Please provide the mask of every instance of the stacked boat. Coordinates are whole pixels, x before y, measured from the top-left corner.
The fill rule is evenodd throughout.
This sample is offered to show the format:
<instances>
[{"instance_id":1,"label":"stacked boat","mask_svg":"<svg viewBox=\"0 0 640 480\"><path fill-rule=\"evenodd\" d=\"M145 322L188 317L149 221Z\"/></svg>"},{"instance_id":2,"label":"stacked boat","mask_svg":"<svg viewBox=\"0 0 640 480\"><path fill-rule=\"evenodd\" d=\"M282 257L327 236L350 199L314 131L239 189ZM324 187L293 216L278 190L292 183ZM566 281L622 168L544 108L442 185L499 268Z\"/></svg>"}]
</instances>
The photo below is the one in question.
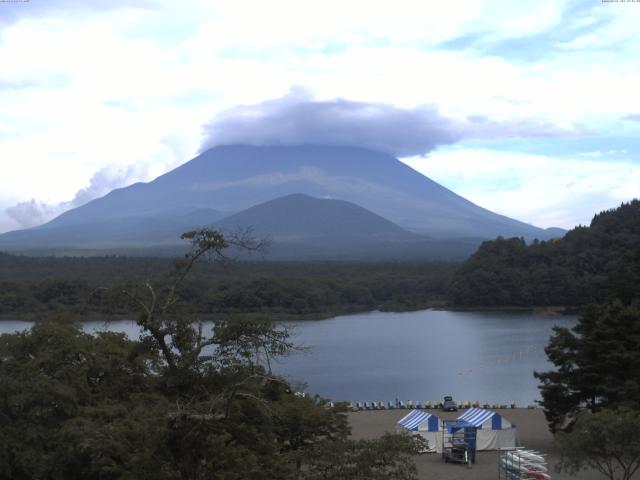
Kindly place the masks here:
<instances>
[{"instance_id":1,"label":"stacked boat","mask_svg":"<svg viewBox=\"0 0 640 480\"><path fill-rule=\"evenodd\" d=\"M521 448L513 450L503 451L499 457L499 479L512 480L550 480L547 463L543 455L534 451Z\"/></svg>"}]
</instances>

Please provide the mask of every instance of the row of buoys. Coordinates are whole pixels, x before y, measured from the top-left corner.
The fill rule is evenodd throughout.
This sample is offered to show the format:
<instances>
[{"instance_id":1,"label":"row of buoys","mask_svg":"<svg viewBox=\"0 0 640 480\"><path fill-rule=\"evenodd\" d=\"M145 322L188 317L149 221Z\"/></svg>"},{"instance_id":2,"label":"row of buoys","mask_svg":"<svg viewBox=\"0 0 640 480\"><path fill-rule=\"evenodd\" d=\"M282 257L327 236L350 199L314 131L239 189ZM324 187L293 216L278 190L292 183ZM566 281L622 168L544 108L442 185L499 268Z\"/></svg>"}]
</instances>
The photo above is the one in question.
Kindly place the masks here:
<instances>
[{"instance_id":1,"label":"row of buoys","mask_svg":"<svg viewBox=\"0 0 640 480\"><path fill-rule=\"evenodd\" d=\"M471 368L467 370L462 370L458 372L459 376L469 375L470 376L475 374L478 370L492 367L496 367L509 364L527 357L532 353L538 351L539 347L535 345L531 345L523 350L511 352L511 355L507 356L498 357L490 361L482 362L475 368Z\"/></svg>"},{"instance_id":2,"label":"row of buoys","mask_svg":"<svg viewBox=\"0 0 640 480\"><path fill-rule=\"evenodd\" d=\"M361 402L337 402L342 404L346 403L352 411L367 410L402 409L442 409L444 405L442 401L436 401L432 402L428 400L423 402L410 400L404 401L396 399L394 402L389 401L385 403L384 401ZM471 402L469 401L459 401L456 405L459 410L474 408L495 409L513 409L518 408L514 399L508 404L499 404L486 402L482 403L478 401ZM293 395L304 398L308 395L304 392L296 391ZM327 401L326 406L331 408L335 407L336 403L332 401ZM530 409L535 409L539 407L534 404L530 404L525 408Z\"/></svg>"},{"instance_id":3,"label":"row of buoys","mask_svg":"<svg viewBox=\"0 0 640 480\"><path fill-rule=\"evenodd\" d=\"M382 401L362 402L349 402L348 406L352 411L373 410L398 409L443 409L443 402L438 401L432 402L427 400L423 402L410 400L406 401L397 400L393 402L391 401L386 402ZM478 401L471 402L469 401L462 401L457 403L457 407L461 410L473 408L498 409L517 408L515 400L507 404L498 404L486 402L482 403ZM531 409L536 408L536 405L529 405L527 408Z\"/></svg>"}]
</instances>

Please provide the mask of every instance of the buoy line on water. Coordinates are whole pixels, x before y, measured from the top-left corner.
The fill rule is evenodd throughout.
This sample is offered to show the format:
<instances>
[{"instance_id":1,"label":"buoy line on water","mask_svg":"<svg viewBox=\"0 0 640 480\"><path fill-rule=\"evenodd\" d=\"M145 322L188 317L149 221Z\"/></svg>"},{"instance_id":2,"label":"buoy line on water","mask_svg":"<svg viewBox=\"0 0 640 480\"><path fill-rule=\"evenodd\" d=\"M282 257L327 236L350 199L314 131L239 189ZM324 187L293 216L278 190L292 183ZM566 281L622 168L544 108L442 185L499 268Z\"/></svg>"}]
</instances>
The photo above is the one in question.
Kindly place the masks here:
<instances>
[{"instance_id":1,"label":"buoy line on water","mask_svg":"<svg viewBox=\"0 0 640 480\"><path fill-rule=\"evenodd\" d=\"M537 354L542 351L537 345L531 345L523 350L514 351L509 355L505 355L498 357L496 357L489 361L481 362L477 367L461 370L458 372L458 376L473 376L478 371L508 365L529 358L533 355Z\"/></svg>"}]
</instances>

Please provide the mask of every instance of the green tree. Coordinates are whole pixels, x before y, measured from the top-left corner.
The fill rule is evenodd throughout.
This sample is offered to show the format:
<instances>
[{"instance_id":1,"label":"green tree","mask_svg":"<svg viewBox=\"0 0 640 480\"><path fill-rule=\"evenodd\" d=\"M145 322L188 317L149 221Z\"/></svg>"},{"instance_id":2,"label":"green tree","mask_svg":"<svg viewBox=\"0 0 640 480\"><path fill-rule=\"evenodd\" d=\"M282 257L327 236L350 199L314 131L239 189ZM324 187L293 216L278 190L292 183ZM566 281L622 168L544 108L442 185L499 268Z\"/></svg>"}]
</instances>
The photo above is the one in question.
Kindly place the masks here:
<instances>
[{"instance_id":1,"label":"green tree","mask_svg":"<svg viewBox=\"0 0 640 480\"><path fill-rule=\"evenodd\" d=\"M564 428L583 408L596 412L601 408L625 405L634 408L640 408L640 310L632 306L626 306L617 301L606 305L589 307L573 329L556 327L555 332L545 350L550 360L558 369L534 375L541 381L542 404L552 431Z\"/></svg>"},{"instance_id":2,"label":"green tree","mask_svg":"<svg viewBox=\"0 0 640 480\"><path fill-rule=\"evenodd\" d=\"M424 446L424 441L420 436L386 434L378 440L343 440L335 442L326 441L319 443L310 454L310 460L302 478L306 480L384 480L388 479L403 480L413 480L417 478L417 469L411 457L419 453Z\"/></svg>"},{"instance_id":3,"label":"green tree","mask_svg":"<svg viewBox=\"0 0 640 480\"><path fill-rule=\"evenodd\" d=\"M562 238L541 242L534 242L528 245L521 239L514 238L506 239L499 237L493 241L483 243L475 254L470 257L455 274L450 286L448 296L451 304L468 306L579 306L619 299L628 304L637 298L640 275L640 257L637 252L640 241L640 200L634 200L617 208L595 215L589 227L579 226L568 232Z\"/></svg>"},{"instance_id":4,"label":"green tree","mask_svg":"<svg viewBox=\"0 0 640 480\"><path fill-rule=\"evenodd\" d=\"M41 479L126 478L125 473L145 472L162 478L163 462L155 461L154 452L160 459L168 457L159 454L162 448L161 442L166 430L163 413L167 408L167 399L153 392L151 371L157 360L147 351L141 351L135 343L116 333L101 333L94 336L82 332L77 325L58 322L39 322L28 332L0 336L0 447L0 478L16 480Z\"/></svg>"},{"instance_id":5,"label":"green tree","mask_svg":"<svg viewBox=\"0 0 640 480\"><path fill-rule=\"evenodd\" d=\"M611 480L630 480L634 474L640 467L640 411L627 409L614 410L604 409L596 413L585 411L578 415L577 419L570 432L561 432L556 435L556 441L561 451L561 460L558 466L560 470L575 474L588 468L595 469Z\"/></svg>"},{"instance_id":6,"label":"green tree","mask_svg":"<svg viewBox=\"0 0 640 480\"><path fill-rule=\"evenodd\" d=\"M215 321L210 332L205 331L204 324L182 314L179 308L181 285L199 259L209 256L221 260L227 246L258 247L246 239L228 239L214 231L206 229L184 234L194 247L175 267L168 282L157 285L147 282L138 288L128 287L124 294L140 306L141 337L135 341L115 333L86 334L79 326L60 319L36 324L30 331L0 337L0 480L82 480L151 479L158 480L199 479L250 480L303 478L323 462L323 455L333 456L347 445L350 455L343 458L343 465L360 465L349 475L322 478L361 479L361 470L372 473L368 478L410 479L415 468L409 460L414 445L392 436L379 441L349 442L349 430L342 407L330 407L324 400L296 394L288 383L271 371L272 358L288 354L293 348L286 331L261 320L241 318Z\"/></svg>"}]
</instances>

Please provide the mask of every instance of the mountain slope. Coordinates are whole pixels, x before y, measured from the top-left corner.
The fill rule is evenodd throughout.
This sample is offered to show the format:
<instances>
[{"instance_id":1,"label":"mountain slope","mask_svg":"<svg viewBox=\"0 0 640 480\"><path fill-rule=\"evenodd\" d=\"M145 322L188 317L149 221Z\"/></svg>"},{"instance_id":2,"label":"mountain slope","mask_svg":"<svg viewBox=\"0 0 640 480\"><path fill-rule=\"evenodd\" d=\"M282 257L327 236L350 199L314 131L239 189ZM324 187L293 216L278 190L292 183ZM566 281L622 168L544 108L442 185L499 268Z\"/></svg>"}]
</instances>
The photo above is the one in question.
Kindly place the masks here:
<instances>
[{"instance_id":1,"label":"mountain slope","mask_svg":"<svg viewBox=\"0 0 640 480\"><path fill-rule=\"evenodd\" d=\"M234 145L214 148L149 183L140 183L112 191L108 195L65 213L43 226L0 236L0 247L17 246L24 247L23 241L33 248L64 244L78 246L86 244L119 246L169 243L177 218L204 209L220 212L237 212L278 197L299 193L321 198L339 199L354 203L404 228L435 238L494 238L498 235L545 239L555 234L486 210L443 187L389 155L353 147L303 146L283 146L261 147ZM110 231L124 230L117 226L123 222L137 223L135 219L151 219L155 222L164 222L167 228L156 230L139 221L139 231L130 226L131 238L124 235L110 235ZM102 225L99 235L89 226ZM212 214L209 224L221 218Z\"/></svg>"},{"instance_id":2,"label":"mountain slope","mask_svg":"<svg viewBox=\"0 0 640 480\"><path fill-rule=\"evenodd\" d=\"M416 241L422 238L403 229L382 217L352 203L341 200L319 199L302 194L291 194L252 207L216 222L215 226L227 231L239 228L252 228L257 235L267 235L273 238L299 238L325 236L346 237L373 237Z\"/></svg>"},{"instance_id":3,"label":"mountain slope","mask_svg":"<svg viewBox=\"0 0 640 480\"><path fill-rule=\"evenodd\" d=\"M60 248L94 249L111 248L115 246L144 247L151 245L175 245L182 232L205 225L211 225L226 214L212 209L200 208L182 211L178 209L165 212L150 212L118 217L114 215L110 217L97 215L88 219L76 219L74 223L53 221L35 228L10 232L0 236L0 247L9 250L53 249Z\"/></svg>"},{"instance_id":4,"label":"mountain slope","mask_svg":"<svg viewBox=\"0 0 640 480\"><path fill-rule=\"evenodd\" d=\"M468 242L444 244L405 230L380 216L352 203L340 200L314 198L303 194L292 194L257 205L217 222L214 226L226 232L243 231L249 227L256 237L266 237L269 241L268 255L272 259L371 259L436 258L440 255L450 258L466 258L474 249Z\"/></svg>"}]
</instances>

